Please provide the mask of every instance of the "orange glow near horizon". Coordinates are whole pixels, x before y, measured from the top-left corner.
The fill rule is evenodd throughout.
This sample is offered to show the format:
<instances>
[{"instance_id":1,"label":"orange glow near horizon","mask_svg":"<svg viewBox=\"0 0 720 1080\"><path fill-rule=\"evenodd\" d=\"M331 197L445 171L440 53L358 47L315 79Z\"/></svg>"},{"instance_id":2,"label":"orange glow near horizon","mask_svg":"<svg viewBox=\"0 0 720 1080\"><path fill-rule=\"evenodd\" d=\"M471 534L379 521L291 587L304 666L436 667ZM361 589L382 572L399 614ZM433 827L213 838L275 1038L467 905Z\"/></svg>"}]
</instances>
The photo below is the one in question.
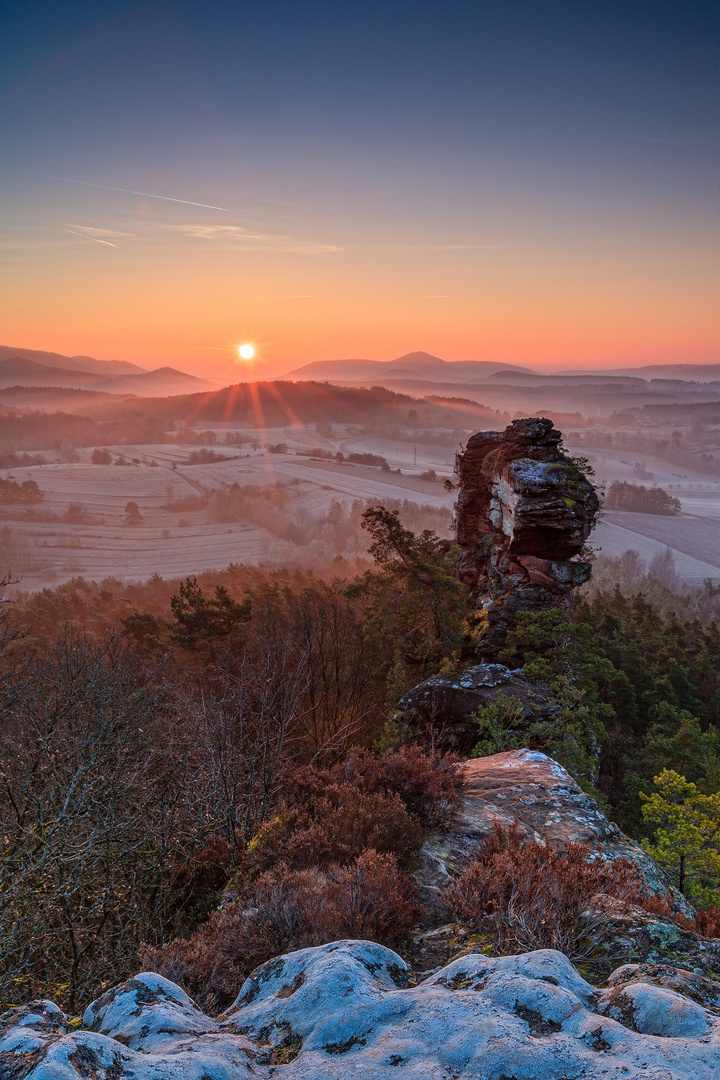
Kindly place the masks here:
<instances>
[{"instance_id":1,"label":"orange glow near horizon","mask_svg":"<svg viewBox=\"0 0 720 1080\"><path fill-rule=\"evenodd\" d=\"M716 273L710 244L700 243L691 270L672 243L655 238L655 247L619 252L611 245L587 253L573 244L567 227L543 248L517 242L506 250L380 250L369 253L348 241L345 247L320 252L242 252L158 227L143 233L137 223L118 216L110 222L113 247L65 234L57 246L31 245L17 254L11 272L3 273L0 308L1 344L62 353L128 360L148 369L166 365L225 381L278 377L311 361L354 358L386 361L418 349L448 360L492 360L547 370L586 366L598 368L661 363L720 362L720 328L717 316Z\"/></svg>"},{"instance_id":2,"label":"orange glow near horizon","mask_svg":"<svg viewBox=\"0 0 720 1080\"><path fill-rule=\"evenodd\" d=\"M404 5L211 4L105 5L80 0L69 14L38 20L34 5L16 4L6 34L11 61L0 82L4 97L0 213L0 345L132 362L146 369L169 366L222 382L279 377L313 361L352 359L387 361L417 350L451 361L497 361L543 370L720 362L718 227L717 28L711 5L685 5L679 21L669 5L524 5L521 18L511 5L463 4L460 18L451 5L414 4L411 33Z\"/></svg>"}]
</instances>

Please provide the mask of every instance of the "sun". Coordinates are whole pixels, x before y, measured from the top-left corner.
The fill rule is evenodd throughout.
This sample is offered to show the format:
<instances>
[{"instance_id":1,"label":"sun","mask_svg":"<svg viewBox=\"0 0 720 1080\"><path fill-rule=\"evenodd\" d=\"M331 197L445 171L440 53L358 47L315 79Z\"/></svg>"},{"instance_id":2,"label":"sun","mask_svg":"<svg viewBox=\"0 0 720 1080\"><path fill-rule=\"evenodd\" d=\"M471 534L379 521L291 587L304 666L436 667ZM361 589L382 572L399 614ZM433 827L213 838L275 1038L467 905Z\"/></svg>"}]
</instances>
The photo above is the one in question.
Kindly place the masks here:
<instances>
[{"instance_id":1,"label":"sun","mask_svg":"<svg viewBox=\"0 0 720 1080\"><path fill-rule=\"evenodd\" d=\"M255 351L253 346L249 344L244 344L240 346L239 345L238 350L239 356L244 360L249 360L253 358Z\"/></svg>"}]
</instances>

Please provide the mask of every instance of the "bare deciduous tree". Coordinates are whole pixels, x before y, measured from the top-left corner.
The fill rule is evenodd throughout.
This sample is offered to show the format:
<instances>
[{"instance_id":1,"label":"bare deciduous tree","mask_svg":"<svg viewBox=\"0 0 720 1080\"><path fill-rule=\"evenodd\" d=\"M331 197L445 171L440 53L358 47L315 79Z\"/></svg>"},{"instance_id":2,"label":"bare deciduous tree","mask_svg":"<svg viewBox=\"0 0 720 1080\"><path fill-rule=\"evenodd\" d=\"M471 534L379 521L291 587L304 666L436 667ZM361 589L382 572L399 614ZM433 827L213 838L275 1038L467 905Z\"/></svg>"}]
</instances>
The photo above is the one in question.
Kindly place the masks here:
<instances>
[{"instance_id":1,"label":"bare deciduous tree","mask_svg":"<svg viewBox=\"0 0 720 1080\"><path fill-rule=\"evenodd\" d=\"M138 667L115 633L99 639L67 629L47 654L29 657L0 686L3 722L0 737L0 821L3 846L0 893L0 990L3 1000L22 998L37 990L59 996L73 1009L89 982L117 977L143 938L157 939L173 920L171 878L200 844L204 822L193 819L185 792L192 785L186 762L158 736L163 710L162 692Z\"/></svg>"}]
</instances>

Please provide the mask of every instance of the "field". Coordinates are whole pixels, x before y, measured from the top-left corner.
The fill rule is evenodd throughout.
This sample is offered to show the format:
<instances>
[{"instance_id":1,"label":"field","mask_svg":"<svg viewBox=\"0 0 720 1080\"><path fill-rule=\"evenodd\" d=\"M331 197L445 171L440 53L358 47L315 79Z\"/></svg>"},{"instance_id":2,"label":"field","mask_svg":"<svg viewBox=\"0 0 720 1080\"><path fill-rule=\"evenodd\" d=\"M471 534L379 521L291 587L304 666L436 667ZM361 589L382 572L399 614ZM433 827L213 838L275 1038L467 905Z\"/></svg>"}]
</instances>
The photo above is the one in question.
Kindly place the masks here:
<instances>
[{"instance_id":1,"label":"field","mask_svg":"<svg viewBox=\"0 0 720 1080\"><path fill-rule=\"evenodd\" d=\"M309 566L338 554L314 534L334 502L405 500L446 510L449 526L453 499L439 481L422 480L419 473L431 467L449 477L453 453L446 447L397 445L344 432L332 441L304 428L243 430L241 447L216 445L211 452L230 460L190 465L190 456L202 446L166 444L107 447L116 465L92 465L90 448L76 452L80 460L4 470L2 476L20 481L32 478L45 493L42 502L30 508L6 506L0 529L6 566L22 574L22 588L34 589L78 575L99 579L111 576L124 580L140 580L154 573L177 577L234 563L284 562ZM259 524L251 506L247 519L224 522L208 520L207 493L227 489L234 484L258 490L254 502L267 505L266 517L294 521L301 543L287 541L280 526ZM311 450L385 453L396 472L382 472L379 468L302 456ZM142 523L128 523L127 504L136 502ZM287 452L268 452L265 446L287 445Z\"/></svg>"},{"instance_id":2,"label":"field","mask_svg":"<svg viewBox=\"0 0 720 1080\"><path fill-rule=\"evenodd\" d=\"M95 579L143 580L151 575L182 576L239 562L288 564L321 567L341 555L352 570L365 552L364 535L355 527L340 541L326 523L339 502L348 515L353 502L401 500L427 508L427 527L448 529L455 497L441 482L452 475L455 451L450 434L436 442L390 439L339 426L324 436L313 428L296 426L265 430L219 426L197 433L197 442L108 446L113 464L91 464L92 447L76 450L70 460L3 470L4 478L35 480L46 496L34 507L5 506L0 524L0 554L3 566L22 575L22 588L33 590L80 575ZM720 483L699 474L677 475L668 464L643 453L608 450L589 454L598 482L606 484L615 479L662 486L681 499L683 513L677 517L606 511L591 540L592 546L613 557L633 548L647 560L667 547L673 550L677 572L688 580L720 579ZM385 468L320 457L324 454L372 453L386 459ZM242 509L229 514L216 508L233 484L243 489ZM190 456L209 452L229 459L192 464ZM133 521L127 514L127 503L136 502L142 520ZM421 477L431 469L437 479Z\"/></svg>"},{"instance_id":3,"label":"field","mask_svg":"<svg viewBox=\"0 0 720 1080\"><path fill-rule=\"evenodd\" d=\"M591 545L609 556L618 556L628 549L634 549L648 561L657 553L669 548L674 553L676 570L682 578L698 582L711 578L720 578L720 483L701 472L682 474L674 470L672 465L647 453L608 449L586 453L596 473L596 481L605 485L617 480L648 486L659 485L681 501L682 513L675 517L648 514L606 511L591 538Z\"/></svg>"}]
</instances>

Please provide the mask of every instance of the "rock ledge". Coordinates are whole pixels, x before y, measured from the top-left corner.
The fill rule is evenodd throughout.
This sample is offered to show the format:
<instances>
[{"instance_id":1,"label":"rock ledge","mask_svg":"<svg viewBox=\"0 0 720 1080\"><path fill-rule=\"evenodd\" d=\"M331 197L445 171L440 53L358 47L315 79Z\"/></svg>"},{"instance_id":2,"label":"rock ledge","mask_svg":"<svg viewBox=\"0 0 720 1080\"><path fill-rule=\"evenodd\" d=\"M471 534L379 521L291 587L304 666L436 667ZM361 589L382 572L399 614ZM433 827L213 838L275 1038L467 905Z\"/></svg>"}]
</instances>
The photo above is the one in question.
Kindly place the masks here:
<instances>
[{"instance_id":1,"label":"rock ledge","mask_svg":"<svg viewBox=\"0 0 720 1080\"><path fill-rule=\"evenodd\" d=\"M463 956L417 986L408 985L407 967L397 953L368 941L344 941L284 955L258 968L244 984L234 1005L217 1020L203 1015L179 987L153 973L143 973L106 994L86 1010L82 1030L70 1031L68 1019L50 1002L36 1002L0 1017L0 1075L5 1080L233 1080L285 1076L293 1080L386 1080L391 1067L416 1080L510 1080L569 1080L641 1075L653 1080L710 1080L720 1075L720 985L675 968L631 965L618 970L600 991L588 984L562 954L549 950L493 959L476 952Z\"/></svg>"}]
</instances>

